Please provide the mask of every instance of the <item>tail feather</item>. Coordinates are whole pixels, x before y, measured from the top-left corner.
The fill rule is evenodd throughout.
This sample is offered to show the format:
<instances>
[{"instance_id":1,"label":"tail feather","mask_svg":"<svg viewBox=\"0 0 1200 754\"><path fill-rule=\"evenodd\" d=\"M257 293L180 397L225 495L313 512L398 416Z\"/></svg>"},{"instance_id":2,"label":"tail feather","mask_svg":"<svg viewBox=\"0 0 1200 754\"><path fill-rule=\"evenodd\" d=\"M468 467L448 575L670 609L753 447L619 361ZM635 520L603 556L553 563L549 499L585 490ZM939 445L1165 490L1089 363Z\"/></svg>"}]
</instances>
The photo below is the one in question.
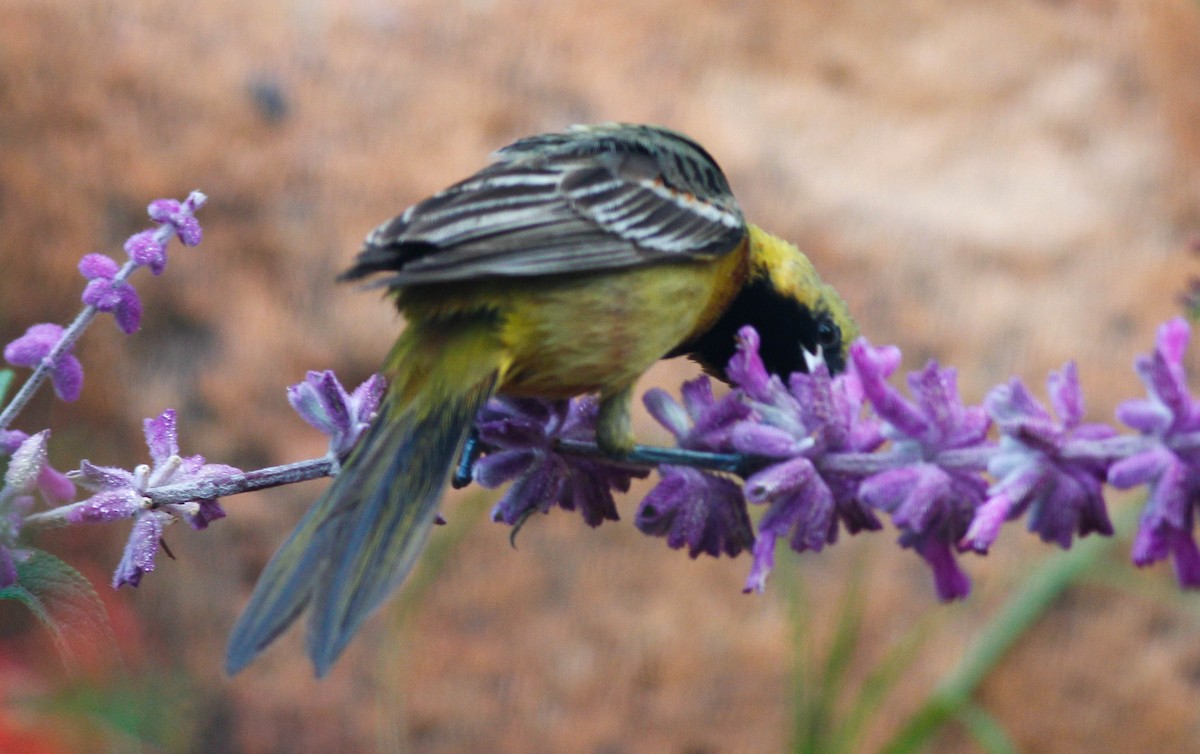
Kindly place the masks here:
<instances>
[{"instance_id":1,"label":"tail feather","mask_svg":"<svg viewBox=\"0 0 1200 754\"><path fill-rule=\"evenodd\" d=\"M370 443L370 454L346 482L365 499L337 520L331 556L316 581L308 624L308 650L319 676L325 673L367 617L404 580L416 562L435 519L440 497L476 413L493 392L495 379L474 386L462 399L418 420L395 422L387 441Z\"/></svg>"},{"instance_id":2,"label":"tail feather","mask_svg":"<svg viewBox=\"0 0 1200 754\"><path fill-rule=\"evenodd\" d=\"M233 630L227 650L226 671L232 675L248 664L298 617L312 596L312 574L319 570L326 552L329 530L322 525L327 519L333 501L327 495L306 514L285 543L270 560L257 584L250 603Z\"/></svg>"},{"instance_id":3,"label":"tail feather","mask_svg":"<svg viewBox=\"0 0 1200 754\"><path fill-rule=\"evenodd\" d=\"M267 564L244 612L231 633L225 668L231 675L249 663L309 607L307 647L318 676L325 674L361 625L412 570L433 525L442 491L476 413L494 392L500 369L482 358L466 369L455 369L452 375L423 373L427 389L413 393L411 381L393 381L378 418L353 451L330 487Z\"/></svg>"}]
</instances>

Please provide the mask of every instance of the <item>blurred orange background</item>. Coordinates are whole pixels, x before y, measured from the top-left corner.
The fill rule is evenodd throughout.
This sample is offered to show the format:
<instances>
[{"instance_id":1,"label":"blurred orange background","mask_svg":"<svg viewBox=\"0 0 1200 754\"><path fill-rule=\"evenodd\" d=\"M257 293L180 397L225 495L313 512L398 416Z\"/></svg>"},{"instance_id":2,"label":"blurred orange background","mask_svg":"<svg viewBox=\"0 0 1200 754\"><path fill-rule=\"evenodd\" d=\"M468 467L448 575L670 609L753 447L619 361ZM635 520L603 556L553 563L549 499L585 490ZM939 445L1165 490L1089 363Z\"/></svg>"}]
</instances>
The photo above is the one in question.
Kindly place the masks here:
<instances>
[{"instance_id":1,"label":"blurred orange background","mask_svg":"<svg viewBox=\"0 0 1200 754\"><path fill-rule=\"evenodd\" d=\"M290 412L283 389L310 369L332 368L354 385L376 367L402 324L381 298L332 283L372 226L482 165L490 151L521 135L597 120L653 121L690 133L719 159L751 220L799 244L848 301L872 342L899 344L911 369L934 357L958 368L964 398L977 404L989 387L1016 374L1041 391L1046 372L1076 358L1093 420L1110 421L1115 404L1142 391L1130 368L1200 265L1191 249L1200 234L1200 4L1186 0L823 2L492 0L447 1L0 0L0 335L5 343L36 321L66 321L78 309L78 257L97 250L116 256L154 198L206 191L201 247L173 248L165 276L135 278L147 309L142 330L129 338L101 319L77 348L87 370L82 400L65 406L42 394L16 426L53 429L52 458L61 469L89 460L128 467L145 460L140 419L177 408L183 451L248 469L322 454L325 441ZM530 521L513 550L476 490L449 496L444 512L452 525L433 534L438 564L366 626L326 681L314 682L296 630L233 680L220 670L224 640L259 570L323 485L322 481L225 500L230 517L201 534L175 526L166 537L173 552L137 590L106 587L126 534L123 525L46 533L38 542L91 576L112 614L123 665L93 672L98 689L156 677L168 691L140 700L167 725L148 750L203 752L780 752L788 745L798 622L819 649L828 644L851 572L861 571L867 618L850 676L860 680L918 620L932 627L918 659L865 731L866 751L886 741L1037 562L1060 555L1013 526L989 557L966 559L976 590L964 605L938 605L920 559L893 546L894 532L843 541L821 556L783 557L765 596L740 594L749 559L695 562L632 529L635 495L621 502L622 522L592 530L566 512ZM1200 615L1195 596L1174 596L1169 567L1134 574L1122 545L1094 576L1069 591L988 677L976 697L1023 752L1200 751ZM119 751L131 741L60 700L80 681L65 676L45 635L19 606L0 602L0 731L27 751ZM976 752L977 744L953 724L936 739L937 752ZM644 383L674 386L696 370L679 361L658 366ZM642 414L638 432L647 443L667 440ZM786 595L805 594L799 619Z\"/></svg>"}]
</instances>

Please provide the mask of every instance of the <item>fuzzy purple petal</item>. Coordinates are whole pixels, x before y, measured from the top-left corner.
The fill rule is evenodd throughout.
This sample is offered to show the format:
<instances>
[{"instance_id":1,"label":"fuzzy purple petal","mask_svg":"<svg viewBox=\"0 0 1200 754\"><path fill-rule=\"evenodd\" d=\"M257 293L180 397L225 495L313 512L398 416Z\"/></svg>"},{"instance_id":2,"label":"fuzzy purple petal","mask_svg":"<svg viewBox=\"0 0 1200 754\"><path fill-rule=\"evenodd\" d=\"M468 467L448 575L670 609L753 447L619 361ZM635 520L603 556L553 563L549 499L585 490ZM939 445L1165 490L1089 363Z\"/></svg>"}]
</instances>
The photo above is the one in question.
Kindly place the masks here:
<instances>
[{"instance_id":1,"label":"fuzzy purple petal","mask_svg":"<svg viewBox=\"0 0 1200 754\"><path fill-rule=\"evenodd\" d=\"M932 570L937 594L939 599L944 602L965 598L969 595L971 583L969 578L962 570L949 544L935 539L930 539L919 548L919 553Z\"/></svg>"},{"instance_id":2,"label":"fuzzy purple petal","mask_svg":"<svg viewBox=\"0 0 1200 754\"><path fill-rule=\"evenodd\" d=\"M182 211L182 206L179 201L172 199L158 199L153 201L148 205L147 212L150 218L155 221L161 223L166 223L171 222L172 218L177 215Z\"/></svg>"},{"instance_id":3,"label":"fuzzy purple petal","mask_svg":"<svg viewBox=\"0 0 1200 754\"><path fill-rule=\"evenodd\" d=\"M1155 481L1174 460L1173 455L1166 449L1160 447L1130 456L1113 463L1108 471L1107 478L1108 483L1119 489L1127 489Z\"/></svg>"},{"instance_id":4,"label":"fuzzy purple petal","mask_svg":"<svg viewBox=\"0 0 1200 754\"><path fill-rule=\"evenodd\" d=\"M48 504L56 505L68 502L74 499L76 490L74 484L67 475L46 464L39 475L38 480L38 487Z\"/></svg>"},{"instance_id":5,"label":"fuzzy purple petal","mask_svg":"<svg viewBox=\"0 0 1200 754\"><path fill-rule=\"evenodd\" d=\"M692 422L698 422L707 411L717 402L713 392L711 380L705 375L694 379L685 381L680 388L680 394L683 405Z\"/></svg>"},{"instance_id":6,"label":"fuzzy purple petal","mask_svg":"<svg viewBox=\"0 0 1200 754\"><path fill-rule=\"evenodd\" d=\"M78 265L79 272L87 279L102 278L112 279L116 276L120 268L117 262L107 255L98 253L90 253L83 256Z\"/></svg>"},{"instance_id":7,"label":"fuzzy purple petal","mask_svg":"<svg viewBox=\"0 0 1200 754\"><path fill-rule=\"evenodd\" d=\"M7 361L16 366L37 367L50 353L61 338L64 332L62 327L51 323L42 323L30 327L23 336L9 343L3 352ZM51 369L50 377L53 387L61 399L69 402L77 399L81 390L83 374L82 366L75 356L67 352L58 357Z\"/></svg>"},{"instance_id":8,"label":"fuzzy purple petal","mask_svg":"<svg viewBox=\"0 0 1200 754\"><path fill-rule=\"evenodd\" d=\"M790 494L808 485L820 480L812 461L803 457L799 457L772 465L750 476L745 483L746 496L748 501L752 503L768 502L777 497Z\"/></svg>"},{"instance_id":9,"label":"fuzzy purple petal","mask_svg":"<svg viewBox=\"0 0 1200 754\"><path fill-rule=\"evenodd\" d=\"M201 225L196 218L189 216L185 216L172 223L175 228L177 237L183 245L191 247L197 246L202 240L203 234Z\"/></svg>"},{"instance_id":10,"label":"fuzzy purple petal","mask_svg":"<svg viewBox=\"0 0 1200 754\"><path fill-rule=\"evenodd\" d=\"M774 532L778 538L790 532L789 541L791 548L797 552L813 551L818 553L827 544L833 541L836 533L834 513L835 509L831 493L819 477L815 477L812 483L798 489L794 492L777 497L759 522L759 532Z\"/></svg>"},{"instance_id":11,"label":"fuzzy purple petal","mask_svg":"<svg viewBox=\"0 0 1200 754\"><path fill-rule=\"evenodd\" d=\"M723 553L733 558L754 542L753 530L738 485L726 478L691 468L667 465L659 469L662 479L647 495L639 506L635 521L637 528L648 535L665 537L669 547L676 549L687 547L689 556L695 558L702 554L718 557Z\"/></svg>"},{"instance_id":12,"label":"fuzzy purple petal","mask_svg":"<svg viewBox=\"0 0 1200 754\"><path fill-rule=\"evenodd\" d=\"M79 360L72 353L66 353L59 358L51 371L50 379L56 394L65 402L72 402L78 399L81 393L83 377L83 368Z\"/></svg>"},{"instance_id":13,"label":"fuzzy purple petal","mask_svg":"<svg viewBox=\"0 0 1200 754\"><path fill-rule=\"evenodd\" d=\"M145 230L133 235L126 241L124 248L128 255L136 264L149 267L154 275L160 275L165 269L167 261L166 248L158 239L156 231L152 230Z\"/></svg>"},{"instance_id":14,"label":"fuzzy purple petal","mask_svg":"<svg viewBox=\"0 0 1200 754\"><path fill-rule=\"evenodd\" d=\"M1119 404L1116 410L1116 416L1120 421L1144 434L1157 435L1164 433L1171 427L1174 417L1170 409L1157 401L1142 399L1130 399Z\"/></svg>"},{"instance_id":15,"label":"fuzzy purple petal","mask_svg":"<svg viewBox=\"0 0 1200 754\"><path fill-rule=\"evenodd\" d=\"M354 418L363 423L368 423L378 410L383 395L387 386L387 382L381 374L374 373L354 390L349 398Z\"/></svg>"},{"instance_id":16,"label":"fuzzy purple petal","mask_svg":"<svg viewBox=\"0 0 1200 754\"><path fill-rule=\"evenodd\" d=\"M350 425L349 412L346 405L349 396L345 392L332 371L326 370L321 372L309 371L304 381L287 387L288 402L306 422L323 433L331 436L348 430Z\"/></svg>"},{"instance_id":17,"label":"fuzzy purple petal","mask_svg":"<svg viewBox=\"0 0 1200 754\"><path fill-rule=\"evenodd\" d=\"M100 492L70 507L66 514L66 520L72 524L91 523L103 523L135 516L145 510L144 498L135 490L125 488Z\"/></svg>"},{"instance_id":18,"label":"fuzzy purple petal","mask_svg":"<svg viewBox=\"0 0 1200 754\"><path fill-rule=\"evenodd\" d=\"M142 312L142 306L135 288L128 284L122 284L118 291L119 300L114 312L114 316L118 326L125 334L131 334L139 329Z\"/></svg>"},{"instance_id":19,"label":"fuzzy purple petal","mask_svg":"<svg viewBox=\"0 0 1200 754\"><path fill-rule=\"evenodd\" d=\"M665 391L659 388L652 388L643 395L643 403L653 418L672 433L678 441L682 441L690 431L692 423L687 410Z\"/></svg>"},{"instance_id":20,"label":"fuzzy purple petal","mask_svg":"<svg viewBox=\"0 0 1200 754\"><path fill-rule=\"evenodd\" d=\"M1001 493L992 496L981 506L977 509L969 527L961 542L960 546L982 553L986 553L997 538L1002 525L1008 518L1010 513L1014 506L1013 500L1007 494Z\"/></svg>"},{"instance_id":21,"label":"fuzzy purple petal","mask_svg":"<svg viewBox=\"0 0 1200 754\"><path fill-rule=\"evenodd\" d=\"M1200 549L1190 533L1173 532L1171 539L1171 551L1175 573L1178 581L1181 586L1188 589L1200 589Z\"/></svg>"},{"instance_id":22,"label":"fuzzy purple petal","mask_svg":"<svg viewBox=\"0 0 1200 754\"><path fill-rule=\"evenodd\" d=\"M511 526L521 521L532 512L547 513L557 498L562 485L561 468L556 468L557 464L543 464L513 483L493 509L491 516L493 521L504 523Z\"/></svg>"},{"instance_id":23,"label":"fuzzy purple petal","mask_svg":"<svg viewBox=\"0 0 1200 754\"><path fill-rule=\"evenodd\" d=\"M1076 427L1081 423L1084 413L1084 405L1082 392L1078 376L1078 370L1074 360L1066 363L1061 372L1052 372L1048 379L1048 391L1051 403L1057 416L1066 427Z\"/></svg>"},{"instance_id":24,"label":"fuzzy purple petal","mask_svg":"<svg viewBox=\"0 0 1200 754\"><path fill-rule=\"evenodd\" d=\"M605 482L602 474L581 470L584 473L574 473L565 477L558 498L559 505L565 510L580 512L586 524L594 528L606 521L620 521L614 498Z\"/></svg>"},{"instance_id":25,"label":"fuzzy purple petal","mask_svg":"<svg viewBox=\"0 0 1200 754\"><path fill-rule=\"evenodd\" d=\"M738 330L736 351L726 367L726 373L730 381L756 400L768 400L770 396L770 376L763 363L759 354L760 339L754 328L747 326Z\"/></svg>"},{"instance_id":26,"label":"fuzzy purple petal","mask_svg":"<svg viewBox=\"0 0 1200 754\"><path fill-rule=\"evenodd\" d=\"M790 432L776 427L749 422L738 424L732 431L730 437L734 448L743 453L774 458L789 458L799 455L813 446L811 437L800 441Z\"/></svg>"},{"instance_id":27,"label":"fuzzy purple petal","mask_svg":"<svg viewBox=\"0 0 1200 754\"><path fill-rule=\"evenodd\" d=\"M115 467L98 466L84 459L80 464L79 477L80 483L85 487L94 491L112 490L127 487L133 487L135 483L135 475L127 470Z\"/></svg>"},{"instance_id":28,"label":"fuzzy purple petal","mask_svg":"<svg viewBox=\"0 0 1200 754\"><path fill-rule=\"evenodd\" d=\"M144 435L151 457L155 462L156 467L164 462L172 456L179 455L179 448L177 440L177 421L175 409L166 409L157 418L143 420Z\"/></svg>"},{"instance_id":29,"label":"fuzzy purple petal","mask_svg":"<svg viewBox=\"0 0 1200 754\"><path fill-rule=\"evenodd\" d=\"M182 516L194 530L203 530L213 521L226 517L226 512L216 499L204 499L195 501L199 506L196 513Z\"/></svg>"},{"instance_id":30,"label":"fuzzy purple petal","mask_svg":"<svg viewBox=\"0 0 1200 754\"><path fill-rule=\"evenodd\" d=\"M12 455L30 435L20 430L0 430L0 455Z\"/></svg>"},{"instance_id":31,"label":"fuzzy purple petal","mask_svg":"<svg viewBox=\"0 0 1200 754\"><path fill-rule=\"evenodd\" d=\"M168 514L158 511L146 511L136 519L120 563L114 574L112 584L115 589L127 584L137 588L143 575L153 570L155 566L155 556L165 527L171 518Z\"/></svg>"},{"instance_id":32,"label":"fuzzy purple petal","mask_svg":"<svg viewBox=\"0 0 1200 754\"><path fill-rule=\"evenodd\" d=\"M118 289L114 287L111 280L100 278L89 282L82 293L81 298L83 304L95 307L102 312L111 312L115 310L122 300Z\"/></svg>"},{"instance_id":33,"label":"fuzzy purple petal","mask_svg":"<svg viewBox=\"0 0 1200 754\"><path fill-rule=\"evenodd\" d=\"M49 323L41 323L30 326L23 335L12 341L5 347L4 354L6 360L14 366L35 367L47 356L62 336L63 328L57 324Z\"/></svg>"},{"instance_id":34,"label":"fuzzy purple petal","mask_svg":"<svg viewBox=\"0 0 1200 754\"><path fill-rule=\"evenodd\" d=\"M476 461L473 467L473 477L475 481L485 488L493 489L526 473L538 459L534 451L526 449L497 451L490 453Z\"/></svg>"},{"instance_id":35,"label":"fuzzy purple petal","mask_svg":"<svg viewBox=\"0 0 1200 754\"><path fill-rule=\"evenodd\" d=\"M765 590L766 579L774 568L775 556L776 535L771 532L760 532L753 546L751 570L743 588L744 593L756 592L762 594Z\"/></svg>"},{"instance_id":36,"label":"fuzzy purple petal","mask_svg":"<svg viewBox=\"0 0 1200 754\"><path fill-rule=\"evenodd\" d=\"M896 428L904 435L915 437L924 435L930 428L917 406L907 400L886 381L893 363L893 356L884 349L875 349L860 338L851 346L850 355L862 381L864 395L881 418Z\"/></svg>"}]
</instances>

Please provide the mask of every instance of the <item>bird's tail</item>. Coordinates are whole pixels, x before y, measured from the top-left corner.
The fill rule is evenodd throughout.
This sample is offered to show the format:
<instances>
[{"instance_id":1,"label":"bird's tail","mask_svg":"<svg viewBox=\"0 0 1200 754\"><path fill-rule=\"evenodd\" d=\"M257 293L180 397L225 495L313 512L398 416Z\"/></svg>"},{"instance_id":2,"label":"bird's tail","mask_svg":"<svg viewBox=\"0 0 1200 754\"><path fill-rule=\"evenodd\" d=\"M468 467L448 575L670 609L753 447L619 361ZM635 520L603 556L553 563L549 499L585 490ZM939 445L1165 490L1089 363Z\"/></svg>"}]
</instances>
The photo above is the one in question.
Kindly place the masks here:
<instances>
[{"instance_id":1,"label":"bird's tail","mask_svg":"<svg viewBox=\"0 0 1200 754\"><path fill-rule=\"evenodd\" d=\"M494 392L504 365L501 350L489 330L475 322L441 322L436 325L409 326L393 350L383 370L391 381L378 417L349 456L334 481L268 563L231 635L225 666L231 675L246 665L292 623L307 605L309 612L307 646L318 677L325 674L362 623L405 578L416 561L434 521L440 496L476 413Z\"/></svg>"}]
</instances>

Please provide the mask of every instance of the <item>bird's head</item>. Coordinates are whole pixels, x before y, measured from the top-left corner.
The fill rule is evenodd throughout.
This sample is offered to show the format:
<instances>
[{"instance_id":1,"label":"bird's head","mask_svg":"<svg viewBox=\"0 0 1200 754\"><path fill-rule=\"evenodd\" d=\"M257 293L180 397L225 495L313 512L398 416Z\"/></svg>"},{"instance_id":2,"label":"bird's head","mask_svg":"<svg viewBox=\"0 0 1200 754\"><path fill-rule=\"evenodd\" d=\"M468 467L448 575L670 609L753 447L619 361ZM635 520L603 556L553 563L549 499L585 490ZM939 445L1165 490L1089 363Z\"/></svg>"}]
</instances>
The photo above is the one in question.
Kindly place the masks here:
<instances>
[{"instance_id":1,"label":"bird's head","mask_svg":"<svg viewBox=\"0 0 1200 754\"><path fill-rule=\"evenodd\" d=\"M785 379L793 372L807 372L811 355L820 354L834 375L845 368L849 345L859 333L845 302L834 288L821 280L809 259L793 245L752 225L748 225L750 269L746 281L730 305L712 328L687 346L688 353L710 373L723 378L725 366L736 350L736 332L745 325L753 326L761 338L760 355L768 371Z\"/></svg>"}]
</instances>

